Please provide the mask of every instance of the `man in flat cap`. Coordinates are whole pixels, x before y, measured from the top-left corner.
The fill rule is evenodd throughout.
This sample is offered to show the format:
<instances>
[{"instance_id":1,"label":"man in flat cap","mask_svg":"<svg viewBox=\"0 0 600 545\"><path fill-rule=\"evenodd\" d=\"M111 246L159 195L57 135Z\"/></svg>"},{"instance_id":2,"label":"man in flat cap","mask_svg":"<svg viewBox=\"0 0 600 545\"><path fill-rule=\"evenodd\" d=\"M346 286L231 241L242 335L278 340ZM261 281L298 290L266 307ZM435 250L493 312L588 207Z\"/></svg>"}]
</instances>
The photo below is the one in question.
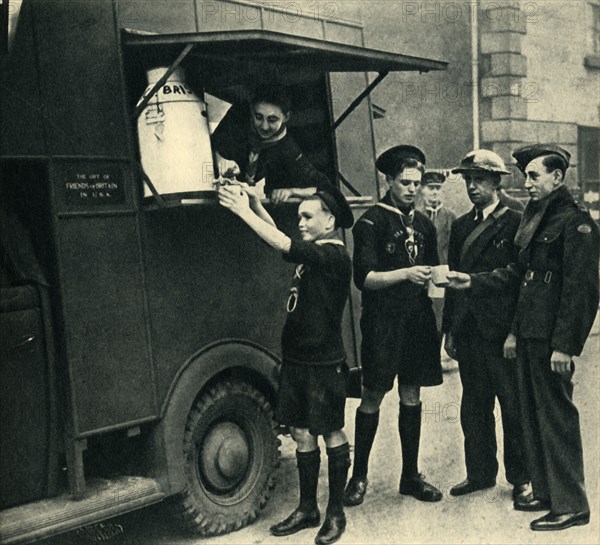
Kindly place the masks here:
<instances>
[{"instance_id":1,"label":"man in flat cap","mask_svg":"<svg viewBox=\"0 0 600 545\"><path fill-rule=\"evenodd\" d=\"M424 480L418 469L418 460L421 424L420 387L441 384L440 346L432 306L425 287L431 276L431 267L438 264L436 233L432 221L414 208L416 190L424 171L425 155L417 147L404 145L391 148L377 159L376 166L386 177L390 190L375 206L363 214L353 229L354 241L354 282L362 292L362 310L361 325L362 337L361 356L363 377L361 403L356 412L355 429L355 452L353 473L345 492L345 504L349 506L362 504L367 488L368 459L378 425L380 405L386 393L391 390L397 375L400 401L398 422L402 454L402 468L399 492L427 502L442 500L440 491Z\"/></svg>"},{"instance_id":2,"label":"man in flat cap","mask_svg":"<svg viewBox=\"0 0 600 545\"><path fill-rule=\"evenodd\" d=\"M352 267L350 257L337 232L338 228L350 228L354 221L351 209L342 193L335 187L323 184L314 195L304 199L298 207L300 240L291 240L278 229L258 199L252 196L249 187L242 191L239 186L224 186L219 189L219 202L238 216L272 247L282 252L284 259L297 264L287 302L287 316L282 335L282 364L277 405L277 418L280 423L287 425L296 444L300 494L299 505L286 519L271 527L271 534L278 536L289 535L320 524L320 514L317 503L317 490L320 461L320 452L317 441L319 434L324 437L328 457L329 497L325 520L315 539L316 545L324 545L336 542L345 530L346 522L343 507L343 495L350 463L349 446L344 431L346 356L342 340L341 321L350 290Z\"/></svg>"},{"instance_id":3,"label":"man in flat cap","mask_svg":"<svg viewBox=\"0 0 600 545\"><path fill-rule=\"evenodd\" d=\"M518 262L490 273L470 275L455 271L449 274L451 286L471 290L470 297L477 297L520 286L513 331L516 335L517 368L522 419L528 466L534 494L528 501L515 502L515 509L526 511L550 511L545 515L531 522L530 529L538 531L560 530L589 522L589 507L584 485L582 445L578 412L573 402L573 357L580 355L597 313L599 297L598 263L600 234L588 212L577 205L564 184L565 173L569 165L570 156L567 151L553 144L538 144L517 149L513 154L519 168L525 175L525 187L531 195L514 241L519 250Z\"/></svg>"},{"instance_id":4,"label":"man in flat cap","mask_svg":"<svg viewBox=\"0 0 600 545\"><path fill-rule=\"evenodd\" d=\"M500 403L504 441L504 465L508 482L513 486L512 494L515 501L530 493L529 479L525 464L516 377L516 363L504 357L504 344L510 333L518 292L517 287L507 294L490 292L487 297L471 298L468 293L448 290L443 315L443 330L446 335L446 352L458 361L462 388L460 419L463 432L467 479L450 489L450 495L459 496L495 486L498 469L496 433L495 399ZM501 176L509 174L502 159L492 151L480 149L469 152L452 172L463 175L468 195L474 207L453 224L450 239L448 263L451 270L472 273L490 271L507 266L517 260L517 249L513 242L522 215L504 205L499 194Z\"/></svg>"}]
</instances>

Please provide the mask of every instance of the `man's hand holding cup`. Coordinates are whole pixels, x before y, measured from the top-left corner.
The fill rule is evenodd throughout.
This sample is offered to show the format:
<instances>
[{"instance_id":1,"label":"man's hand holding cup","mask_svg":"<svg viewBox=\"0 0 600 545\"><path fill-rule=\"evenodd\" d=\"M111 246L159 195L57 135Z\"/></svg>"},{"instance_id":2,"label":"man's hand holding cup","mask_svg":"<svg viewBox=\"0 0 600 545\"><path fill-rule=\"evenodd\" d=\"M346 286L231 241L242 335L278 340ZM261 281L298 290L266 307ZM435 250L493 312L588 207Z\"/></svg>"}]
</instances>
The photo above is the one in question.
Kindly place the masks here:
<instances>
[{"instance_id":1,"label":"man's hand holding cup","mask_svg":"<svg viewBox=\"0 0 600 545\"><path fill-rule=\"evenodd\" d=\"M446 278L448 282L447 287L458 290L465 290L471 288L471 278L469 274L461 272L455 271L450 271L446 274Z\"/></svg>"}]
</instances>

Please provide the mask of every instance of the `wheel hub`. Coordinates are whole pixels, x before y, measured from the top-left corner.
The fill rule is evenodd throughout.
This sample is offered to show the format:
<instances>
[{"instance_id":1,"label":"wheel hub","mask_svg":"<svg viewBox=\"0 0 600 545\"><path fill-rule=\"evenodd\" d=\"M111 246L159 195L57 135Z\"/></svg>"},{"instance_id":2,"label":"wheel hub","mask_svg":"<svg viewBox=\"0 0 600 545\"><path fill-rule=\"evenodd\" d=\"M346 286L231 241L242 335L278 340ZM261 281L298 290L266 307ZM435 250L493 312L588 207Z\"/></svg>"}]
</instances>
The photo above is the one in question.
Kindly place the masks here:
<instances>
[{"instance_id":1,"label":"wheel hub","mask_svg":"<svg viewBox=\"0 0 600 545\"><path fill-rule=\"evenodd\" d=\"M246 474L250 455L246 435L240 427L230 422L223 422L214 426L204 438L203 442L200 446L200 468L203 480L209 487L221 492L226 492L236 487Z\"/></svg>"}]
</instances>

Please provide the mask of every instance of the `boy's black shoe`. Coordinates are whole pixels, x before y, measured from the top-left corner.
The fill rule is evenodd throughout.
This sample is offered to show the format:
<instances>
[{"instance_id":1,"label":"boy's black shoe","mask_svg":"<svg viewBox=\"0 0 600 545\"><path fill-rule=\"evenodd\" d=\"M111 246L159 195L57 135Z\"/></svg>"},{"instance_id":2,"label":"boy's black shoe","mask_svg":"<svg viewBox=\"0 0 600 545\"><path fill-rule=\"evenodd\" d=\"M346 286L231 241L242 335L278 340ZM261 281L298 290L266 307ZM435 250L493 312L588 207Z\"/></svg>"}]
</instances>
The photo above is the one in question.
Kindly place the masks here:
<instances>
[{"instance_id":1,"label":"boy's black shoe","mask_svg":"<svg viewBox=\"0 0 600 545\"><path fill-rule=\"evenodd\" d=\"M320 514L318 510L316 510L309 512L304 512L297 509L294 512L284 520L270 527L270 532L276 536L283 536L290 535L305 529L318 526L320 522Z\"/></svg>"},{"instance_id":2,"label":"boy's black shoe","mask_svg":"<svg viewBox=\"0 0 600 545\"><path fill-rule=\"evenodd\" d=\"M344 495L344 506L356 506L362 504L367 490L368 483L368 479L359 479L354 477L350 479L350 480L345 490Z\"/></svg>"},{"instance_id":3,"label":"boy's black shoe","mask_svg":"<svg viewBox=\"0 0 600 545\"><path fill-rule=\"evenodd\" d=\"M424 475L419 474L412 477L401 477L399 491L403 495L410 495L421 501L430 502L436 502L442 500L443 496L441 492L435 487L424 480Z\"/></svg>"},{"instance_id":4,"label":"boy's black shoe","mask_svg":"<svg viewBox=\"0 0 600 545\"><path fill-rule=\"evenodd\" d=\"M315 539L315 545L328 545L335 542L340 538L344 531L346 526L346 519L344 513L340 516L332 515L328 514Z\"/></svg>"}]
</instances>

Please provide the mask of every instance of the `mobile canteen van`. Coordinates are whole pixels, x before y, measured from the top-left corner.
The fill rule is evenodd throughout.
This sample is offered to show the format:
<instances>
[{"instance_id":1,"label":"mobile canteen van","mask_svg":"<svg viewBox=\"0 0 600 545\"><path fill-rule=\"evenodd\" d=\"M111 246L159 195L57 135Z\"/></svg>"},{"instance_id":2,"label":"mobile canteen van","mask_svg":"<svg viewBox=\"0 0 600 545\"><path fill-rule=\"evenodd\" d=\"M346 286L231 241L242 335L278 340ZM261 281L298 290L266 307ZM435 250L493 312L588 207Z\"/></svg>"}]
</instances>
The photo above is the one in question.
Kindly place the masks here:
<instances>
[{"instance_id":1,"label":"mobile canteen van","mask_svg":"<svg viewBox=\"0 0 600 545\"><path fill-rule=\"evenodd\" d=\"M257 74L271 74L284 83L294 96L295 123L290 130L310 160L332 180L340 180L335 129L388 71L427 71L445 69L443 62L378 51L330 38L340 23L317 19L311 22L330 33L327 39L272 30L261 24L226 30L203 25L201 0L162 2L25 0L14 18L11 1L2 0L3 37L0 135L1 341L0 543L35 541L165 500L172 504L189 530L208 536L233 531L253 521L268 500L278 459L279 431L273 419L285 300L293 268L252 234L238 218L218 206L210 187L179 186L178 161L172 160L172 187L153 183L140 150L139 121L160 124L159 91L176 84L182 99L189 95L208 116L202 130L210 130L211 105L226 105L246 96ZM335 121L330 73L358 73L368 85ZM345 316L344 332L350 368L358 366L358 300L355 292ZM293 236L296 228L297 202L270 208L279 227ZM374 190L361 197L350 189L352 206L366 207ZM371 146L372 124L364 123L368 140L356 144ZM197 167L211 177L212 169L202 159ZM365 72L380 73L369 86ZM148 72L163 67L149 84ZM236 2L259 12L265 7ZM184 82L171 79L180 72L186 75Z\"/></svg>"}]
</instances>

